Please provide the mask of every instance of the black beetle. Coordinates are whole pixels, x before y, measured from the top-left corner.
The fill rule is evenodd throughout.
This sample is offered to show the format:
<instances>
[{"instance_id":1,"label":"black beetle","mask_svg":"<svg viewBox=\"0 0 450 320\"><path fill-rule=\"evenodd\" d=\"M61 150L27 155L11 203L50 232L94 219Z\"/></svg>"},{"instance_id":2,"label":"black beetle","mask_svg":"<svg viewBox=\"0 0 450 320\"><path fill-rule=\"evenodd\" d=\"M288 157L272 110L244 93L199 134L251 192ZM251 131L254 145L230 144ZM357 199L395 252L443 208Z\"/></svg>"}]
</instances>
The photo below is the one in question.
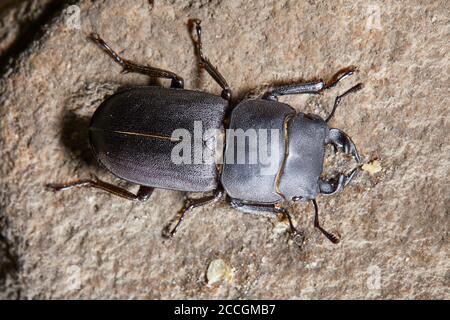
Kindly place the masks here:
<instances>
[{"instance_id":1,"label":"black beetle","mask_svg":"<svg viewBox=\"0 0 450 320\"><path fill-rule=\"evenodd\" d=\"M318 116L295 111L291 106L277 101L278 96L297 94L318 94L334 86L341 80L354 73L355 68L351 67L340 71L328 82L320 81L282 86L268 92L258 99L245 99L233 107L231 103L231 91L225 79L203 54L202 48L200 20L194 19L196 34L194 42L199 63L222 88L221 97L200 91L185 90L182 78L172 72L148 66L139 65L122 58L114 51L95 33L89 37L128 72L135 72L153 77L171 79L171 87L145 86L133 87L115 94L102 103L92 117L89 133L90 143L96 159L110 172L127 181L141 185L136 194L97 179L79 180L63 184L47 184L50 189L56 191L79 186L98 188L130 200L147 201L156 187L188 192L212 192L210 196L194 199L187 199L174 227L170 224L164 230L163 235L172 237L187 211L224 198L234 208L247 213L271 213L285 216L288 220L291 232L302 239L301 233L294 228L291 217L287 209L295 200L312 201L315 209L314 225L333 243L339 242L339 238L323 229L319 223L316 199L318 194L330 195L342 190L354 177L356 168L349 175L341 174L338 178L329 181L321 179L326 144L330 144L350 155L359 163L360 158L353 142L345 133L338 129L331 129L327 126L343 96L362 89L362 84L358 84L336 98L330 115L324 120ZM270 153L276 158L274 171L261 174L264 164L258 163L236 163L235 139L227 135L226 146L219 152L226 155L224 164L216 163L175 164L172 160L172 153L177 140L173 138L173 131L180 128L192 133L195 129L194 121L201 121L204 130L214 129L223 134L226 129L240 129L244 131L251 129L277 130L282 134L267 144L280 146ZM244 148L245 160L250 156L249 148ZM249 146L246 140L244 147ZM215 140L214 147L219 143Z\"/></svg>"}]
</instances>

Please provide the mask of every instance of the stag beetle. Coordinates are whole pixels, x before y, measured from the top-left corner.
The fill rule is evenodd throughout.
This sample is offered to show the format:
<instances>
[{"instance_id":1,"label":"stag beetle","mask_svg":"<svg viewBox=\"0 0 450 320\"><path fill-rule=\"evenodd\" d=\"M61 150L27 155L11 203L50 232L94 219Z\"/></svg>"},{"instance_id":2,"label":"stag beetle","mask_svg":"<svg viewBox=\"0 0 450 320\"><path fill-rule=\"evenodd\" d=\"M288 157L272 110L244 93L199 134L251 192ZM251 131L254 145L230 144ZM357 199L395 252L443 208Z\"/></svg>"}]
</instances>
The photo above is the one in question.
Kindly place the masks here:
<instances>
[{"instance_id":1,"label":"stag beetle","mask_svg":"<svg viewBox=\"0 0 450 320\"><path fill-rule=\"evenodd\" d=\"M89 37L123 68L123 72L133 72L171 80L170 89L159 86L138 86L116 93L104 101L93 114L89 130L89 139L94 154L99 163L116 176L140 186L136 194L95 178L74 181L67 183L46 185L53 191L64 190L76 187L88 187L97 188L130 200L145 201L149 199L154 189L159 188L190 192L211 192L209 196L193 199L187 198L183 207L163 231L163 236L172 237L187 212L195 208L224 199L234 208L243 212L255 214L269 213L287 218L293 237L303 237L293 224L288 208L295 201L312 201L315 211L314 226L334 243L338 243L340 238L320 227L316 198L318 194L331 195L341 191L355 176L357 168L347 174L340 174L338 178L327 180L321 178L326 144L331 144L336 152L339 148L360 163L360 158L353 142L342 130L327 127L343 97L362 88L362 84L357 84L336 98L331 112L325 120L318 116L297 112L290 106L277 101L279 96L298 94L319 94L354 73L356 69L352 67L341 70L329 82L319 81L282 86L267 92L258 99L246 99L232 106L232 92L226 80L203 53L200 20L193 19L191 24L195 31L192 37L199 65L221 86L221 97L204 92L185 90L182 78L173 72L149 66L140 65L123 58L112 49L98 34L92 33ZM271 153L277 160L273 171L261 175L262 163L237 163L233 160L238 156L229 151L237 151L232 138L226 137L225 147L221 150L226 160L222 163L175 164L171 157L176 140L171 133L180 127L191 133L195 130L195 121L201 121L204 130L215 129L223 134L230 129L257 129L278 130L280 134L268 144L280 146ZM250 156L250 151L244 148L244 157Z\"/></svg>"}]
</instances>

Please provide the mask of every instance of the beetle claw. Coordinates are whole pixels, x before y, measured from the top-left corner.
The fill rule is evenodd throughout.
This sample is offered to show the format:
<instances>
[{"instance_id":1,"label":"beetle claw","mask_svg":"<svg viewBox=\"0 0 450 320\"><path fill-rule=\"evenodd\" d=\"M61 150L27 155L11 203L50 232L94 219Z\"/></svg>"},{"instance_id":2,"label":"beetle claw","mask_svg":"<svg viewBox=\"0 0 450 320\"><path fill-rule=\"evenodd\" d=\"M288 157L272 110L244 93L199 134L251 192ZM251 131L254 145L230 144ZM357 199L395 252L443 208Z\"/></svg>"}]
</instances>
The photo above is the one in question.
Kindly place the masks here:
<instances>
[{"instance_id":1,"label":"beetle claw","mask_svg":"<svg viewBox=\"0 0 450 320\"><path fill-rule=\"evenodd\" d=\"M341 237L339 233L336 234L336 235L332 233L327 233L329 232L324 233L322 230L322 232L327 238L329 240L334 244L338 244L340 241Z\"/></svg>"}]
</instances>

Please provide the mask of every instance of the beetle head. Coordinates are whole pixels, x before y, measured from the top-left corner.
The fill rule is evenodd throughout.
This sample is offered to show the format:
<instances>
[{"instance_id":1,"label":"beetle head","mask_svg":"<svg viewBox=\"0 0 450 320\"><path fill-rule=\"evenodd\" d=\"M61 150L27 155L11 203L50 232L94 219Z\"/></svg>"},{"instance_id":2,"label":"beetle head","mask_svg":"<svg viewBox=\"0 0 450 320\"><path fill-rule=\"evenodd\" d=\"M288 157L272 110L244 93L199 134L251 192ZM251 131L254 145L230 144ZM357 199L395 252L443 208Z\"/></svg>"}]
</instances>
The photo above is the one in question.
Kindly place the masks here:
<instances>
[{"instance_id":1,"label":"beetle head","mask_svg":"<svg viewBox=\"0 0 450 320\"><path fill-rule=\"evenodd\" d=\"M346 154L350 154L359 165L360 161L360 157L358 153L355 145L348 135L342 131L334 128L329 130L329 137L325 144L331 144L336 152L340 150ZM346 174L342 174L342 173L335 178L336 179L326 180L319 179L319 188L321 193L327 195L331 195L343 190L350 182L356 174L358 168L354 168L350 173Z\"/></svg>"}]
</instances>

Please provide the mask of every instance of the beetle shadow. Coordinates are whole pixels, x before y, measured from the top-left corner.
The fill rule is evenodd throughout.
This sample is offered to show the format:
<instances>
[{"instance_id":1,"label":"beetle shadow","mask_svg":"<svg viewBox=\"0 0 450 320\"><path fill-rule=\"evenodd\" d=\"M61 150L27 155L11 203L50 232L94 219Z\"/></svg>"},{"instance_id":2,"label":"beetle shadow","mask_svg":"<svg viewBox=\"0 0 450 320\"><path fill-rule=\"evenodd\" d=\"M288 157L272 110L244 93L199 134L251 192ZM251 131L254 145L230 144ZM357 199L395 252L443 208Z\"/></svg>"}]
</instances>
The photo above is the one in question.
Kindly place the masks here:
<instances>
[{"instance_id":1,"label":"beetle shadow","mask_svg":"<svg viewBox=\"0 0 450 320\"><path fill-rule=\"evenodd\" d=\"M63 115L62 122L62 128L61 141L67 152L73 160L77 161L77 167L86 167L90 170L97 170L101 169L96 160L90 147L89 140L89 131L90 117L77 114L73 110L69 110Z\"/></svg>"},{"instance_id":2,"label":"beetle shadow","mask_svg":"<svg viewBox=\"0 0 450 320\"><path fill-rule=\"evenodd\" d=\"M67 99L67 105L70 106L63 114L61 124L61 131L60 140L65 149L68 156L76 165L76 169L83 167L87 170L103 173L107 171L98 162L93 153L89 141L89 128L91 119L93 114L103 101L112 95L125 91L136 86L134 83L99 83L93 82L87 84ZM156 79L150 78L146 85L161 86L161 83Z\"/></svg>"},{"instance_id":3,"label":"beetle shadow","mask_svg":"<svg viewBox=\"0 0 450 320\"><path fill-rule=\"evenodd\" d=\"M15 39L0 52L0 74L3 75L10 67L14 65L17 57L18 57L28 49L30 44L39 39L47 32L43 26L59 15L62 10L75 2L74 0L63 1L53 0L48 0L41 10L34 9L32 3L28 4L23 8L28 11L33 10L33 15L27 18L25 23L17 23L17 28L14 32L16 35ZM3 13L7 14L16 7L23 1L4 0L0 2L0 15L3 19Z\"/></svg>"},{"instance_id":4,"label":"beetle shadow","mask_svg":"<svg viewBox=\"0 0 450 320\"><path fill-rule=\"evenodd\" d=\"M19 277L18 275L21 267L20 262L15 243L17 243L14 238L14 242L10 241L5 235L7 231L8 225L6 218L0 218L0 291L8 298L20 299L21 293L19 282Z\"/></svg>"}]
</instances>

